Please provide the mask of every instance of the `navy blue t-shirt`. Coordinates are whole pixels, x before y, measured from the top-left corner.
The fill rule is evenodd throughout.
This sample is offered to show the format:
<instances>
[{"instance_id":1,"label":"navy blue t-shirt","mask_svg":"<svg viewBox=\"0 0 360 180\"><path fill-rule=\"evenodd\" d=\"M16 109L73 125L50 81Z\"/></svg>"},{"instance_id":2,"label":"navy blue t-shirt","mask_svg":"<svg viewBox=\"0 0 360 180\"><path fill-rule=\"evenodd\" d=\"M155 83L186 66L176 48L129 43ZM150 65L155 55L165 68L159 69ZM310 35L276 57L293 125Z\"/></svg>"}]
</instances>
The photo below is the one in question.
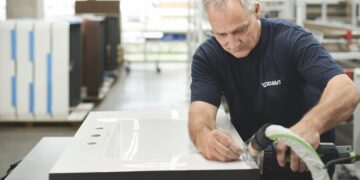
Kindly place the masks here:
<instances>
[{"instance_id":1,"label":"navy blue t-shirt","mask_svg":"<svg viewBox=\"0 0 360 180\"><path fill-rule=\"evenodd\" d=\"M343 71L334 61L330 55L312 35L301 27L285 20L277 19L261 19L261 33L259 41L255 48L251 51L247 57L241 58L237 58L224 50L214 37L209 38L199 47L193 57L191 72L192 79L191 88L191 102L196 101L204 101L219 107L221 96L224 95L229 107L231 120L241 137L245 140L249 138L265 123L278 124L286 127L290 127L300 120L318 101L329 80L336 75L344 73ZM321 137L322 142L334 141L334 132L332 130Z\"/></svg>"}]
</instances>

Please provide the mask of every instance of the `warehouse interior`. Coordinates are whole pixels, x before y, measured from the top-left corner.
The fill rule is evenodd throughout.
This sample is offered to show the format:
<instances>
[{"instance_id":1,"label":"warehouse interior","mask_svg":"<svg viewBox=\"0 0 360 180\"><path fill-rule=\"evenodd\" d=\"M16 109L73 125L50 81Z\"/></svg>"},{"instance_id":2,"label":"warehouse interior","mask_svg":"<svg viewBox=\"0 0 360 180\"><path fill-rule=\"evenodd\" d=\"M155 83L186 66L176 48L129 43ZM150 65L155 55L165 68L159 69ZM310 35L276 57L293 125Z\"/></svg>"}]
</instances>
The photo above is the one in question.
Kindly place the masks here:
<instances>
[{"instance_id":1,"label":"warehouse interior","mask_svg":"<svg viewBox=\"0 0 360 180\"><path fill-rule=\"evenodd\" d=\"M259 173L257 166L253 172L240 169L233 170L227 161L216 164L210 160L206 160L196 151L187 135L187 117L191 99L191 67L194 53L201 44L214 35L203 9L201 0L61 0L0 0L0 176L5 180L26 179L49 180L68 179L101 179L132 178L137 179L156 178L160 179L176 177L183 178L199 177L210 178L223 177L229 180L236 170L242 173L249 173L248 179L259 179L251 176L254 172ZM281 18L303 27L316 38L359 89L360 85L360 28L360 0L259 0L261 8L261 18ZM186 161L196 167L198 160L206 170L201 169L199 174L191 174L198 169L192 169L183 163L184 152L175 155L168 164L157 159L151 161L152 151L145 147L162 146L156 143L132 151L135 155L125 155L130 151L132 144L124 155L120 145L128 143L115 127L103 134L97 133L112 123L130 134L131 143L140 143L134 137L141 139L143 125L152 130L148 137L151 143L151 133L160 133L162 128L168 128L165 119L182 119L184 123L175 126L183 129L185 139L176 136L158 135L172 142L179 142L173 149L183 144L200 156ZM85 165L92 163L80 158L82 163L74 163L73 171L79 170L77 175L67 174L66 157L77 144L75 140L81 136L91 124L92 119L103 123L91 138L86 139L88 146L101 146L102 137L111 143L114 139L113 134L118 133L119 147L106 145L104 151L97 152L84 149L78 150L104 158L103 162L99 160L97 166ZM350 147L352 152L360 154L360 109L357 108L349 119L335 126L336 136L335 145ZM340 180L353 180L360 179L360 163L336 164L334 174L331 179ZM127 121L132 121L138 117L148 120L161 121L158 127L145 123L126 129L128 124L113 120L112 116ZM218 114L229 123L230 116L226 101L222 101ZM89 174L83 173L75 166L81 164L90 169ZM121 162L127 162L129 166L122 166ZM73 154L73 162L78 161ZM227 166L232 170L227 174ZM162 175L165 170L168 174Z\"/></svg>"}]
</instances>

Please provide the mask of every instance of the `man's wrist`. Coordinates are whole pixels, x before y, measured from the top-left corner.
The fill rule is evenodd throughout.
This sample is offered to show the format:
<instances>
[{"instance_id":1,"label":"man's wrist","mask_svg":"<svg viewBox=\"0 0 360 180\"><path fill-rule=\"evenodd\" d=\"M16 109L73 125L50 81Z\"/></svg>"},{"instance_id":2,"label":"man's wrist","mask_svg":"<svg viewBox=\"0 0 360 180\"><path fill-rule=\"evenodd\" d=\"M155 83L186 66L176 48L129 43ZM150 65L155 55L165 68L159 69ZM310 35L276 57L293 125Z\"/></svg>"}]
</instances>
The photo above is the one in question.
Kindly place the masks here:
<instances>
[{"instance_id":1,"label":"man's wrist","mask_svg":"<svg viewBox=\"0 0 360 180\"><path fill-rule=\"evenodd\" d=\"M317 133L321 134L325 131L323 129L324 125L321 119L317 118L312 118L314 119L309 120L306 122L304 123L309 125L306 127L313 131L317 132Z\"/></svg>"},{"instance_id":2,"label":"man's wrist","mask_svg":"<svg viewBox=\"0 0 360 180\"><path fill-rule=\"evenodd\" d=\"M201 152L202 150L204 136L206 136L206 134L210 132L210 129L206 128L203 128L197 135L195 139L195 142L194 143L197 149Z\"/></svg>"}]
</instances>

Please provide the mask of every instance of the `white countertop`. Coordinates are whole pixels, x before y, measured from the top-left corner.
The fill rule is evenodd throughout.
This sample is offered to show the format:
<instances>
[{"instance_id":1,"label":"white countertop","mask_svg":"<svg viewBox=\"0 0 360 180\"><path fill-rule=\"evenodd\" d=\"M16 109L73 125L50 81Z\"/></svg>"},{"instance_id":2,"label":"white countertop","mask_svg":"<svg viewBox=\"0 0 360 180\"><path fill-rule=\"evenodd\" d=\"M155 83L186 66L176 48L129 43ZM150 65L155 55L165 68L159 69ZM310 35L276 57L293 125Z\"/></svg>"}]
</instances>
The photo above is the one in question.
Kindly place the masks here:
<instances>
[{"instance_id":1,"label":"white countertop","mask_svg":"<svg viewBox=\"0 0 360 180\"><path fill-rule=\"evenodd\" d=\"M255 164L250 165L241 160L225 163L206 160L197 151L189 138L187 126L187 111L167 110L169 111L137 111L103 112L91 112L57 162L49 174L95 173L94 172L143 172L200 171L245 170L258 169ZM243 143L239 135L229 121L224 113L218 113L217 121L220 128L229 132L239 144Z\"/></svg>"}]
</instances>

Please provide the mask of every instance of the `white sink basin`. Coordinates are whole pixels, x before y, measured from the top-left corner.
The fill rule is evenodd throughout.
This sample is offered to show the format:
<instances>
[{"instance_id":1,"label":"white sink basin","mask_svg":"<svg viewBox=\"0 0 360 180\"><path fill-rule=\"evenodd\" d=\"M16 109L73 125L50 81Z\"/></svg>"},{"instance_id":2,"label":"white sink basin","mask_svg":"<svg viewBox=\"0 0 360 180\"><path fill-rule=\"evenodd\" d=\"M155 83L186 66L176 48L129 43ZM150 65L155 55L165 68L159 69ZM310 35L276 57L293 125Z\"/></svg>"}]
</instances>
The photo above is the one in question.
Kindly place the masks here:
<instances>
[{"instance_id":1,"label":"white sink basin","mask_svg":"<svg viewBox=\"0 0 360 180\"><path fill-rule=\"evenodd\" d=\"M122 161L125 163L147 163L158 164L158 166L171 163L178 158L177 156L185 153L188 154L190 150L195 152L195 150L190 142L187 131L184 131L187 127L186 121L179 119L137 119L120 119L116 124L112 131L110 139L106 149L105 157Z\"/></svg>"},{"instance_id":2,"label":"white sink basin","mask_svg":"<svg viewBox=\"0 0 360 180\"><path fill-rule=\"evenodd\" d=\"M90 113L66 149L50 172L50 180L57 180L106 179L118 179L122 178L127 179L187 179L191 177L195 177L211 179L233 179L237 177L243 178L247 176L251 179L259 179L259 172L256 165L250 165L240 160L238 161L225 163L206 160L197 152L189 138L187 127L187 112L173 111L161 111L157 112L149 111L127 111L123 112L94 112ZM233 138L239 143L243 143L236 131L228 121L224 121L222 128L232 134Z\"/></svg>"}]
</instances>

